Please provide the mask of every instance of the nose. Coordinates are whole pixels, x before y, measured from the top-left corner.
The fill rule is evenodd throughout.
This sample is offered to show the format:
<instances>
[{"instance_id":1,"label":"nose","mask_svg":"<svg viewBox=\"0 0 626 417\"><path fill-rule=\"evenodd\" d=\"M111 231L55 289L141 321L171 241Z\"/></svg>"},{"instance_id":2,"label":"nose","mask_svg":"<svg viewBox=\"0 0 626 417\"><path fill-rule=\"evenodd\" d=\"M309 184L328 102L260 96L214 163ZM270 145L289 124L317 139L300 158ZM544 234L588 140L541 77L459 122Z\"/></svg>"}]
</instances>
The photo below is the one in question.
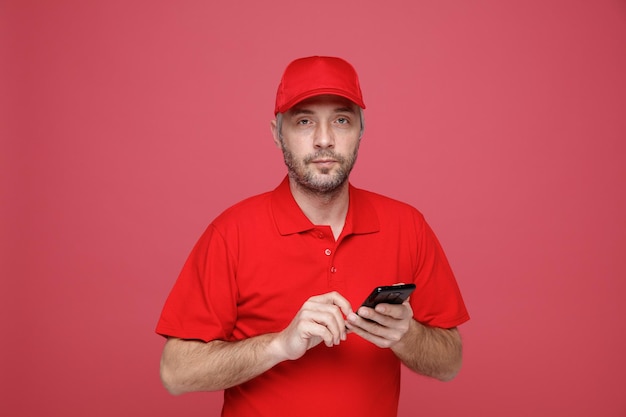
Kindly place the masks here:
<instances>
[{"instance_id":1,"label":"nose","mask_svg":"<svg viewBox=\"0 0 626 417\"><path fill-rule=\"evenodd\" d=\"M330 148L334 147L335 141L334 134L331 127L327 124L321 123L315 133L314 144L316 148Z\"/></svg>"}]
</instances>

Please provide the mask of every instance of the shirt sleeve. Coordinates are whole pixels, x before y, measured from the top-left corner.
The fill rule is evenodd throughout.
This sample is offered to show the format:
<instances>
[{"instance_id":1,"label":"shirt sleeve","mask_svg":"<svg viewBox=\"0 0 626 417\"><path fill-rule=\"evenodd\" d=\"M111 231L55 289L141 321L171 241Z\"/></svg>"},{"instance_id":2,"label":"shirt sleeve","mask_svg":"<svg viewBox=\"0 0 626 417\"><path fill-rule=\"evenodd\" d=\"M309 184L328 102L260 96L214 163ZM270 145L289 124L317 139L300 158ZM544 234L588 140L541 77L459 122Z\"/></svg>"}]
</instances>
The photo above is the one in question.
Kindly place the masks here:
<instances>
[{"instance_id":1,"label":"shirt sleeve","mask_svg":"<svg viewBox=\"0 0 626 417\"><path fill-rule=\"evenodd\" d=\"M156 333L164 336L207 341L216 340L227 340L231 337L236 317L237 291L234 278L236 266L234 259L229 252L227 244L214 225L210 225L193 248L166 301L156 328Z\"/></svg>"},{"instance_id":2,"label":"shirt sleeve","mask_svg":"<svg viewBox=\"0 0 626 417\"><path fill-rule=\"evenodd\" d=\"M411 298L411 303L415 319L421 323L430 326L444 328L450 328L455 327L469 320L469 315L465 305L456 280L445 254L438 240L430 227L420 214L417 220L417 239L418 249L415 281L416 289Z\"/></svg>"}]
</instances>

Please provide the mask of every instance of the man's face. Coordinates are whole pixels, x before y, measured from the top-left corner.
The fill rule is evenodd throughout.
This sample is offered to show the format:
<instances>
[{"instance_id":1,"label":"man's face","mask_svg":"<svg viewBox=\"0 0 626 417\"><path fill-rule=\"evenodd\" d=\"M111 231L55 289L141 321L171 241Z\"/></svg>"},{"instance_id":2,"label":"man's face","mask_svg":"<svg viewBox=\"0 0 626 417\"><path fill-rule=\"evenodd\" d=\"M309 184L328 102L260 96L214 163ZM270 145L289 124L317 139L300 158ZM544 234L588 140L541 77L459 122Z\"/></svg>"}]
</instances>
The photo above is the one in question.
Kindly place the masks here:
<instances>
[{"instance_id":1,"label":"man's face","mask_svg":"<svg viewBox=\"0 0 626 417\"><path fill-rule=\"evenodd\" d=\"M346 99L337 96L325 95L304 100L283 114L282 127L276 125L276 120L272 124L276 145L282 149L285 162L288 168L290 178L306 190L320 194L331 193L346 182L356 160L361 134L361 114L357 105ZM282 132L277 131L280 127Z\"/></svg>"}]
</instances>

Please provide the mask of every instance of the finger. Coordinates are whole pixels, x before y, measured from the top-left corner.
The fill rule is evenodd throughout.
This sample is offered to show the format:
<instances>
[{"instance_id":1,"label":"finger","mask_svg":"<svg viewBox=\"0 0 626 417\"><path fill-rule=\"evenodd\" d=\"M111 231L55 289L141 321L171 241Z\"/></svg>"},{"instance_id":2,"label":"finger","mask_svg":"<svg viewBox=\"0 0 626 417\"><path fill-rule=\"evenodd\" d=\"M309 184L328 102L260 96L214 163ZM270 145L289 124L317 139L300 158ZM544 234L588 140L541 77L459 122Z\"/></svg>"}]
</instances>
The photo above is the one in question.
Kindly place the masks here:
<instances>
[{"instance_id":1,"label":"finger","mask_svg":"<svg viewBox=\"0 0 626 417\"><path fill-rule=\"evenodd\" d=\"M298 334L300 338L306 340L308 344L308 348L314 347L320 342L324 342L326 346L332 346L334 343L334 338L332 334L327 327L321 324L317 323L313 321L301 321L298 327Z\"/></svg>"},{"instance_id":2,"label":"finger","mask_svg":"<svg viewBox=\"0 0 626 417\"><path fill-rule=\"evenodd\" d=\"M363 339L381 348L389 348L398 342L399 338L393 335L387 336L380 336L373 333L368 332L362 329L357 328L352 331Z\"/></svg>"},{"instance_id":3,"label":"finger","mask_svg":"<svg viewBox=\"0 0 626 417\"><path fill-rule=\"evenodd\" d=\"M339 340L346 340L347 338L344 317L353 312L350 302L344 297L342 295L335 291L312 297L305 304L306 308L310 308L310 309L330 312L334 315L336 322L336 326L328 322L324 322L332 327L333 334L338 336Z\"/></svg>"},{"instance_id":4,"label":"finger","mask_svg":"<svg viewBox=\"0 0 626 417\"><path fill-rule=\"evenodd\" d=\"M348 330L359 330L367 332L369 334L384 337L389 328L384 321L384 316L377 314L373 309L363 310L359 309L359 314L348 315Z\"/></svg>"},{"instance_id":5,"label":"finger","mask_svg":"<svg viewBox=\"0 0 626 417\"><path fill-rule=\"evenodd\" d=\"M397 329L385 326L373 321L366 319L355 314L348 317L347 327L349 331L354 333L366 340L380 347L386 348L390 347L394 344L401 338L403 333Z\"/></svg>"},{"instance_id":6,"label":"finger","mask_svg":"<svg viewBox=\"0 0 626 417\"><path fill-rule=\"evenodd\" d=\"M405 333L407 326L407 318L410 316L405 312L399 314L395 317L387 314L383 314L370 308L363 307L359 309L356 319L352 316L347 317L349 322L362 328L368 332L381 337L396 339L396 333ZM402 309L402 305L387 305L393 308L393 310Z\"/></svg>"},{"instance_id":7,"label":"finger","mask_svg":"<svg viewBox=\"0 0 626 417\"><path fill-rule=\"evenodd\" d=\"M337 307L332 305L310 303L315 308L307 309L305 308L302 312L302 318L306 321L314 323L326 329L329 333L329 338L335 344L339 344L341 340L345 340L345 321L341 313ZM326 338L325 341L329 341Z\"/></svg>"},{"instance_id":8,"label":"finger","mask_svg":"<svg viewBox=\"0 0 626 417\"><path fill-rule=\"evenodd\" d=\"M393 305L387 304L378 304L375 308L371 308L362 306L358 309L357 313L358 317L364 318L366 322L374 322L377 324L385 326L390 326L393 320L396 320L396 318L389 315L388 312L387 306L393 307Z\"/></svg>"},{"instance_id":9,"label":"finger","mask_svg":"<svg viewBox=\"0 0 626 417\"><path fill-rule=\"evenodd\" d=\"M407 300L402 304L390 304L382 303L377 305L374 310L378 313L382 315L390 317L397 320L405 319L412 316L412 310Z\"/></svg>"},{"instance_id":10,"label":"finger","mask_svg":"<svg viewBox=\"0 0 626 417\"><path fill-rule=\"evenodd\" d=\"M349 318L347 326L349 330L364 339L380 347L388 347L394 338L392 332L387 328L378 324L378 323L364 319L356 315L353 319Z\"/></svg>"},{"instance_id":11,"label":"finger","mask_svg":"<svg viewBox=\"0 0 626 417\"><path fill-rule=\"evenodd\" d=\"M350 302L344 297L339 293L335 291L331 292L312 297L308 300L324 304L328 304L337 306L345 316L346 316L353 311Z\"/></svg>"}]
</instances>

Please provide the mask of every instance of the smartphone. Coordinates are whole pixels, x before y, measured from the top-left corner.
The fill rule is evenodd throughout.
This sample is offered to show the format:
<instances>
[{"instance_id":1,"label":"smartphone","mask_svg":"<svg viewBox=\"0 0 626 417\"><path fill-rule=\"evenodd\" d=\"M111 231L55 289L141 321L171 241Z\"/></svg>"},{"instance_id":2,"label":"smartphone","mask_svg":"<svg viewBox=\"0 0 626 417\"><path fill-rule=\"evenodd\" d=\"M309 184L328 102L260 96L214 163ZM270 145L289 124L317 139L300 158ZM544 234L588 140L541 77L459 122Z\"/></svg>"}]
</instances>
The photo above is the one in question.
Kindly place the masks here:
<instances>
[{"instance_id":1,"label":"smartphone","mask_svg":"<svg viewBox=\"0 0 626 417\"><path fill-rule=\"evenodd\" d=\"M379 303L398 304L402 304L416 288L415 284L401 284L403 285L382 286L376 287L370 294L362 304L362 306L373 308Z\"/></svg>"}]
</instances>

